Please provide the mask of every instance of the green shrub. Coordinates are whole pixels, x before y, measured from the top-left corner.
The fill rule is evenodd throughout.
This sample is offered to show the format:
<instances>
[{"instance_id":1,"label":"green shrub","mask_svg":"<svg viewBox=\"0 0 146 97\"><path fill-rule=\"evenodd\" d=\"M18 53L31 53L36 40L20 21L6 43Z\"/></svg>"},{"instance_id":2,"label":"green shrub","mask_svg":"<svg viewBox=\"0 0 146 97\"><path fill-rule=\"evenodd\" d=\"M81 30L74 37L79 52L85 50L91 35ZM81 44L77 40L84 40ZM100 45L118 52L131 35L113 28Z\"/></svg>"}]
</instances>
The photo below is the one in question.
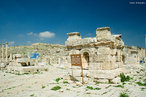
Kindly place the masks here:
<instances>
[{"instance_id":1,"label":"green shrub","mask_svg":"<svg viewBox=\"0 0 146 97\"><path fill-rule=\"evenodd\" d=\"M124 93L120 93L120 97L129 97L128 94Z\"/></svg>"},{"instance_id":2,"label":"green shrub","mask_svg":"<svg viewBox=\"0 0 146 97\"><path fill-rule=\"evenodd\" d=\"M95 81L95 83L96 85L101 83L102 82Z\"/></svg>"},{"instance_id":3,"label":"green shrub","mask_svg":"<svg viewBox=\"0 0 146 97\"><path fill-rule=\"evenodd\" d=\"M23 73L26 75L31 74L29 73Z\"/></svg>"},{"instance_id":4,"label":"green shrub","mask_svg":"<svg viewBox=\"0 0 146 97\"><path fill-rule=\"evenodd\" d=\"M30 97L33 97L34 95L35 94L31 94Z\"/></svg>"},{"instance_id":5,"label":"green shrub","mask_svg":"<svg viewBox=\"0 0 146 97\"><path fill-rule=\"evenodd\" d=\"M42 86L42 88L45 88L45 86Z\"/></svg>"},{"instance_id":6,"label":"green shrub","mask_svg":"<svg viewBox=\"0 0 146 97\"><path fill-rule=\"evenodd\" d=\"M119 87L123 88L125 87L121 85L117 85L113 87Z\"/></svg>"},{"instance_id":7,"label":"green shrub","mask_svg":"<svg viewBox=\"0 0 146 97\"><path fill-rule=\"evenodd\" d=\"M95 89L91 86L89 86L85 87L91 90Z\"/></svg>"},{"instance_id":8,"label":"green shrub","mask_svg":"<svg viewBox=\"0 0 146 97\"><path fill-rule=\"evenodd\" d=\"M88 86L85 88L92 90L100 90L102 88L97 88L99 87L95 88L91 87L93 86Z\"/></svg>"},{"instance_id":9,"label":"green shrub","mask_svg":"<svg viewBox=\"0 0 146 97\"><path fill-rule=\"evenodd\" d=\"M65 84L69 82L64 80L63 83Z\"/></svg>"},{"instance_id":10,"label":"green shrub","mask_svg":"<svg viewBox=\"0 0 146 97\"><path fill-rule=\"evenodd\" d=\"M141 91L145 91L143 90L146 89L146 88L141 88Z\"/></svg>"},{"instance_id":11,"label":"green shrub","mask_svg":"<svg viewBox=\"0 0 146 97\"><path fill-rule=\"evenodd\" d=\"M100 90L102 88L100 88L96 87L98 88L94 88L94 90Z\"/></svg>"},{"instance_id":12,"label":"green shrub","mask_svg":"<svg viewBox=\"0 0 146 97\"><path fill-rule=\"evenodd\" d=\"M61 89L61 87L59 86L54 86L56 87L53 87L50 89L55 91Z\"/></svg>"},{"instance_id":13,"label":"green shrub","mask_svg":"<svg viewBox=\"0 0 146 97\"><path fill-rule=\"evenodd\" d=\"M108 82L108 84L115 84L112 82Z\"/></svg>"},{"instance_id":14,"label":"green shrub","mask_svg":"<svg viewBox=\"0 0 146 97\"><path fill-rule=\"evenodd\" d=\"M57 84L61 79L62 78L57 78L56 80Z\"/></svg>"},{"instance_id":15,"label":"green shrub","mask_svg":"<svg viewBox=\"0 0 146 97\"><path fill-rule=\"evenodd\" d=\"M40 74L40 72L38 71L36 72L33 73L35 74Z\"/></svg>"},{"instance_id":16,"label":"green shrub","mask_svg":"<svg viewBox=\"0 0 146 97\"><path fill-rule=\"evenodd\" d=\"M139 86L146 86L146 83L136 82Z\"/></svg>"},{"instance_id":17,"label":"green shrub","mask_svg":"<svg viewBox=\"0 0 146 97\"><path fill-rule=\"evenodd\" d=\"M68 87L66 90L70 90Z\"/></svg>"},{"instance_id":18,"label":"green shrub","mask_svg":"<svg viewBox=\"0 0 146 97\"><path fill-rule=\"evenodd\" d=\"M107 93L108 92L104 92L104 93L101 94L103 95Z\"/></svg>"},{"instance_id":19,"label":"green shrub","mask_svg":"<svg viewBox=\"0 0 146 97\"><path fill-rule=\"evenodd\" d=\"M122 73L120 74L121 82L129 81L130 80L130 76L125 76L124 73Z\"/></svg>"}]
</instances>

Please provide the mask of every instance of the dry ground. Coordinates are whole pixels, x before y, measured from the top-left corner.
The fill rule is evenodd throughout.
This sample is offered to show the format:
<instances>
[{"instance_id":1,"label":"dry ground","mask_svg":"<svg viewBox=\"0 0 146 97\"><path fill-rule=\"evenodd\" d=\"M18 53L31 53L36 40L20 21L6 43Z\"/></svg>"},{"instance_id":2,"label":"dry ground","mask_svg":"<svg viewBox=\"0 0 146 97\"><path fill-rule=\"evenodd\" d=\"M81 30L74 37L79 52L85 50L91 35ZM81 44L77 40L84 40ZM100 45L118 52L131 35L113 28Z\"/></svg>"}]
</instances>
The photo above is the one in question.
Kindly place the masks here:
<instances>
[{"instance_id":1,"label":"dry ground","mask_svg":"<svg viewBox=\"0 0 146 97\"><path fill-rule=\"evenodd\" d=\"M63 79L58 82L58 83L54 80L57 78L63 77L62 76L64 70L54 67L48 67L50 68L49 71L41 73L35 74L30 74L18 75L2 72L4 71L0 71L0 97L119 97L121 92L125 92L131 97L146 97L146 87L144 86L139 86L134 80L129 82L126 82L123 86L122 82L120 85L124 87L114 87L120 84L114 84L108 83L110 84L105 84L97 83L99 84L91 83L85 84L81 86L77 86L77 84L73 83L71 82L73 81L67 81L70 83L63 83ZM62 88L60 89L55 91L50 89L55 86L59 86ZM93 89L88 89L87 86L89 87L93 87Z\"/></svg>"}]
</instances>

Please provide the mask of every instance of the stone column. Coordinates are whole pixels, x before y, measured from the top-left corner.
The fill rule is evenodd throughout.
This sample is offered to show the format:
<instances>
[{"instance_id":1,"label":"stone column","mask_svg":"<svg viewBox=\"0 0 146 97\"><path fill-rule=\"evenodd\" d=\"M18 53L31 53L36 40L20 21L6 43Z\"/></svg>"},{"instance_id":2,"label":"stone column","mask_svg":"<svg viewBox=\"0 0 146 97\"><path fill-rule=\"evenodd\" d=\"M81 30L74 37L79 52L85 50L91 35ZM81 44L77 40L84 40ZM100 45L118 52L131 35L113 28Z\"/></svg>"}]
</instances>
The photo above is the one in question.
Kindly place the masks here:
<instances>
[{"instance_id":1,"label":"stone column","mask_svg":"<svg viewBox=\"0 0 146 97\"><path fill-rule=\"evenodd\" d=\"M146 34L145 36L145 58L146 56Z\"/></svg>"},{"instance_id":2,"label":"stone column","mask_svg":"<svg viewBox=\"0 0 146 97\"><path fill-rule=\"evenodd\" d=\"M12 61L12 53L10 53L10 56L9 60Z\"/></svg>"},{"instance_id":3,"label":"stone column","mask_svg":"<svg viewBox=\"0 0 146 97\"><path fill-rule=\"evenodd\" d=\"M4 42L2 45L2 62L4 59Z\"/></svg>"},{"instance_id":4,"label":"stone column","mask_svg":"<svg viewBox=\"0 0 146 97\"><path fill-rule=\"evenodd\" d=\"M0 50L2 50L1 45L0 43ZM0 51L1 53L3 52L1 51ZM1 59L1 55L0 58ZM1 61L2 60L0 60L0 61Z\"/></svg>"},{"instance_id":5,"label":"stone column","mask_svg":"<svg viewBox=\"0 0 146 97\"><path fill-rule=\"evenodd\" d=\"M6 61L7 63L8 53L8 42L6 42L6 48L5 46L6 50L5 51Z\"/></svg>"}]
</instances>

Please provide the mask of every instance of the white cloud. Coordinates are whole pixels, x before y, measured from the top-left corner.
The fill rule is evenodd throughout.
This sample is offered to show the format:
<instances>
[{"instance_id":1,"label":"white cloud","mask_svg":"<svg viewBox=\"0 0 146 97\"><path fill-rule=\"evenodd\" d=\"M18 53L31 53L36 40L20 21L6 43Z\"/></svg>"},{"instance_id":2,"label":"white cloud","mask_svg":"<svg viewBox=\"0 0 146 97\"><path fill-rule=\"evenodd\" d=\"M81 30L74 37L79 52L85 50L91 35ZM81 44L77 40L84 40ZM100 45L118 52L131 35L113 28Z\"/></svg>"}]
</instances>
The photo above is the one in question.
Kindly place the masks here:
<instances>
[{"instance_id":1,"label":"white cloud","mask_svg":"<svg viewBox=\"0 0 146 97\"><path fill-rule=\"evenodd\" d=\"M40 32L39 35L40 38L51 38L55 37L55 33L50 32L46 31L44 32Z\"/></svg>"},{"instance_id":2,"label":"white cloud","mask_svg":"<svg viewBox=\"0 0 146 97\"><path fill-rule=\"evenodd\" d=\"M7 43L10 45L14 45L16 43L13 41Z\"/></svg>"},{"instance_id":3,"label":"white cloud","mask_svg":"<svg viewBox=\"0 0 146 97\"><path fill-rule=\"evenodd\" d=\"M37 34L32 32L27 33L28 36L37 36Z\"/></svg>"}]
</instances>

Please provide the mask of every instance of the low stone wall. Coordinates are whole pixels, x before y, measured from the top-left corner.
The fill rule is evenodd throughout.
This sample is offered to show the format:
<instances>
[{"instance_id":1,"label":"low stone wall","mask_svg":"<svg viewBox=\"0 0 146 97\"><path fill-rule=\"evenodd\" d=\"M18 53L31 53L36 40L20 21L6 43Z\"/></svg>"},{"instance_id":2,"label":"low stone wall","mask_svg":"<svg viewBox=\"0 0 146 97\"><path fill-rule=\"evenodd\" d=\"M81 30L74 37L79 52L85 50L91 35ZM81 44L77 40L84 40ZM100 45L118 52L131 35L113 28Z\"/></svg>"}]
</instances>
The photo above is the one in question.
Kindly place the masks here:
<instances>
[{"instance_id":1,"label":"low stone wall","mask_svg":"<svg viewBox=\"0 0 146 97\"><path fill-rule=\"evenodd\" d=\"M48 67L44 66L30 66L24 67L12 66L8 66L5 70L5 72L7 72L15 74L26 74L27 72L27 74L31 73L32 74L37 73L43 71L48 71Z\"/></svg>"}]
</instances>

